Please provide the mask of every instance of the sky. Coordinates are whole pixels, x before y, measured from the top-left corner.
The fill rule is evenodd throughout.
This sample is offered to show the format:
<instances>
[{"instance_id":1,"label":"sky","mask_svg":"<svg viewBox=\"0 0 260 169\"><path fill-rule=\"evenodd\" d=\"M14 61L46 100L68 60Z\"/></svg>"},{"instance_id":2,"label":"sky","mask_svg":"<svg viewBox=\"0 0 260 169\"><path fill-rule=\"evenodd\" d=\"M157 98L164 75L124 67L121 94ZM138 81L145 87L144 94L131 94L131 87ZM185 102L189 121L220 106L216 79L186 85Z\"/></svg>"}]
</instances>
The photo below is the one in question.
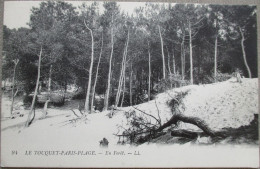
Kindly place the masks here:
<instances>
[{"instance_id":1,"label":"sky","mask_svg":"<svg viewBox=\"0 0 260 169\"><path fill-rule=\"evenodd\" d=\"M28 27L27 23L29 22L31 11L30 11L32 7L39 7L39 5L41 1L5 1L4 4L4 25L5 25L9 28L13 29L14 28L25 27L29 28ZM143 6L146 4L143 2L118 2L119 5L121 9L127 13L131 14L134 10L134 9L139 6ZM76 7L80 6L84 1L66 1Z\"/></svg>"}]
</instances>

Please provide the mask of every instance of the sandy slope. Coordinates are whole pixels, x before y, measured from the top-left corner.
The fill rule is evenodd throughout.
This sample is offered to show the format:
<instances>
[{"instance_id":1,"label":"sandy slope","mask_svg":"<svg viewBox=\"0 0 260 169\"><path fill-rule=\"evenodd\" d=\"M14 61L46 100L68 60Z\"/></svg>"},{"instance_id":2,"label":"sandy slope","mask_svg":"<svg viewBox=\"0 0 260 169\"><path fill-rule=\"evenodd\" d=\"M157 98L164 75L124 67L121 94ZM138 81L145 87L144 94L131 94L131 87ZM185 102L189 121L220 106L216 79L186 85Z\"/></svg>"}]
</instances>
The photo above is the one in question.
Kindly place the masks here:
<instances>
[{"instance_id":1,"label":"sandy slope","mask_svg":"<svg viewBox=\"0 0 260 169\"><path fill-rule=\"evenodd\" d=\"M155 143L148 143L137 147L133 147L128 144L124 146L117 145L118 137L114 135L123 131L119 126L127 128L128 124L126 119L125 112L135 110L131 107L126 107L116 112L112 119L107 116L108 112L104 112L87 115L87 121L75 121L76 117L68 107L60 108L49 108L47 118L41 119L41 109L36 109L36 119L28 129L23 127L27 118L28 110L16 110L25 115L11 120L9 117L10 100L4 97L2 98L1 131L1 158L3 165L35 167L40 166L59 167L63 166L84 167L88 166L105 167L120 167L124 166L141 167L164 167L175 166L198 167L219 166L223 167L246 166L254 167L259 166L259 151L257 146L249 147L246 145L235 145L231 147L226 145L223 147L216 146L204 147L190 146L190 142L184 145L168 145L162 147ZM165 122L173 115L167 103L179 92L189 91L183 102L185 106L183 113L188 116L195 116L204 119L209 126L214 130L218 130L224 127L237 127L248 124L253 118L254 113L258 113L258 87L257 79L244 79L242 84L236 83L234 79L228 81L214 84L196 86L196 85L170 90L157 96L155 100L135 106L140 109L157 117L158 117L157 106L159 110L162 122ZM26 156L25 151L72 151L94 151L97 153L101 152L104 155L94 156ZM136 149L143 155L137 156L105 156L104 154L107 150L112 152L118 150L133 153ZM109 149L103 149L99 148L99 142L103 137L107 138L109 142ZM189 129L197 129L193 126L183 124L179 127ZM12 150L17 150L19 155L12 155ZM140 111L138 114L143 115Z\"/></svg>"},{"instance_id":2,"label":"sandy slope","mask_svg":"<svg viewBox=\"0 0 260 169\"><path fill-rule=\"evenodd\" d=\"M229 127L236 128L242 126L247 125L254 119L254 114L258 114L258 79L243 79L243 83L237 83L235 78L228 81L205 85L194 85L170 90L158 95L155 100L136 106L140 109L151 114L158 118L158 114L157 107L158 107L162 121L165 122L171 117L172 113L170 109L168 104L172 98L176 96L177 92L188 92L183 101L183 104L180 109L182 110L184 115L192 117L198 117L204 120L209 126L211 128L217 131L223 128ZM197 127L192 125L185 124L181 124L180 128L193 129L197 129Z\"/></svg>"},{"instance_id":3,"label":"sandy slope","mask_svg":"<svg viewBox=\"0 0 260 169\"><path fill-rule=\"evenodd\" d=\"M117 111L112 119L105 115L110 112L104 112L88 115L88 121L74 123L75 116L70 110L56 109L49 109L49 113L46 119L40 119L42 110L38 109L36 112L36 121L28 128L24 129L23 126L27 117L28 110L21 110L20 113L24 113L25 117L18 117L14 119L7 118L9 113L8 108L10 101L3 97L2 108L2 144L7 145L11 147L25 142L31 145L43 144L58 145L89 145L98 147L101 139L105 136L109 141L111 146L116 145L118 138L112 134L122 132L122 128L118 128L119 125L127 128L127 121L124 111L135 110L130 107L122 108L122 111ZM244 79L242 84L235 82L235 78L228 81L206 85L198 85L188 86L176 89L170 90L157 96L155 100L135 106L140 109L157 117L158 117L157 106L159 111L162 122L166 122L173 115L168 105L169 101L176 95L176 92L181 92L189 91L183 102L185 106L183 113L187 116L199 117L204 120L213 130L220 130L221 128L230 127L236 128L244 125L248 125L252 120L255 113L258 113L258 84L257 79ZM183 124L179 127L189 129L197 129L196 126Z\"/></svg>"}]
</instances>

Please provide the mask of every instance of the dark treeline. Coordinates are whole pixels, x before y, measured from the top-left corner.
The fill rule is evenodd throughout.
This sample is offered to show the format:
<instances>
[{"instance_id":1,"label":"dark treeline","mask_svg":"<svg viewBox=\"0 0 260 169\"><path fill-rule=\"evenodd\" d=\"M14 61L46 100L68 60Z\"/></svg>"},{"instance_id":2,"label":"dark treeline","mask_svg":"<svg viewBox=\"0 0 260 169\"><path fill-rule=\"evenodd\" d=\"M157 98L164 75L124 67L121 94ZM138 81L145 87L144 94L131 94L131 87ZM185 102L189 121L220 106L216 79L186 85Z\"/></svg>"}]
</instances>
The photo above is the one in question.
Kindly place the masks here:
<instances>
[{"instance_id":1,"label":"dark treeline","mask_svg":"<svg viewBox=\"0 0 260 169\"><path fill-rule=\"evenodd\" d=\"M61 88L66 91L68 85L75 84L83 89L86 100L85 105L85 112L90 112L95 104L93 97L96 94L104 96L104 111L111 105L120 106L133 105L151 99L154 94L171 87L176 87L189 84L210 83L220 81L225 77L237 71L245 77L257 77L256 12L256 6L231 6L209 5L148 3L143 7L139 7L130 15L121 12L119 5L115 2L104 2L102 10L100 8L100 3L94 2L90 5L83 4L78 10L69 3L49 1L41 3L39 8L33 8L29 23L29 28L10 29L4 26L3 65L3 80L13 79L13 82L25 84L22 90L28 95L35 90L35 96L40 85L50 92ZM35 108L33 102L31 109Z\"/></svg>"}]
</instances>

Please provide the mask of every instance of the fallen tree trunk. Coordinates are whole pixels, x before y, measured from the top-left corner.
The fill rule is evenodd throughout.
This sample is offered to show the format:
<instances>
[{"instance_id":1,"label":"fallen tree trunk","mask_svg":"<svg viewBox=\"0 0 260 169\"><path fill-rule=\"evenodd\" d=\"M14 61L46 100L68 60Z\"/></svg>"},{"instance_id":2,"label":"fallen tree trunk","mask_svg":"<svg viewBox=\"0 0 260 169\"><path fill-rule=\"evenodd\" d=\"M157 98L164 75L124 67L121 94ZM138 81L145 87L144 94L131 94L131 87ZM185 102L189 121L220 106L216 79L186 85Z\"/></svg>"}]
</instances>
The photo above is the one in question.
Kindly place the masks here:
<instances>
[{"instance_id":1,"label":"fallen tree trunk","mask_svg":"<svg viewBox=\"0 0 260 169\"><path fill-rule=\"evenodd\" d=\"M175 126L177 123L177 122L181 121L185 123L189 123L195 125L201 129L204 133L210 136L214 136L216 135L214 131L210 129L207 125L202 119L195 117L188 117L181 114L175 114L177 115L173 115L171 119L167 122L158 128L156 131L159 132L168 127L174 124Z\"/></svg>"},{"instance_id":2,"label":"fallen tree trunk","mask_svg":"<svg viewBox=\"0 0 260 169\"><path fill-rule=\"evenodd\" d=\"M174 130L172 131L171 132L171 136L176 137L183 137L187 138L194 139L198 137L198 133L189 131L187 130Z\"/></svg>"},{"instance_id":3,"label":"fallen tree trunk","mask_svg":"<svg viewBox=\"0 0 260 169\"><path fill-rule=\"evenodd\" d=\"M188 117L181 114L176 114L171 117L171 119L162 125L159 124L155 125L151 126L153 127L146 126L144 121L134 121L135 126L145 126L144 128L140 128L136 130L134 130L134 125L133 127L131 131L132 132L127 131L127 134L119 135L115 134L119 137L124 136L124 137L128 137L131 143L135 142L133 143L141 144L150 140L158 137L164 134L165 134L164 129L173 125L177 126L178 122L182 122L192 124L196 126L202 130L204 132L194 132L186 130L172 130L171 132L171 136L176 137L182 137L191 139L195 139L200 135L214 137L220 136L222 135L218 133L209 128L205 122L201 119L196 117ZM143 111L144 114L152 117L158 120L158 119L151 115L144 112ZM140 110L136 108L136 109L140 111Z\"/></svg>"}]
</instances>

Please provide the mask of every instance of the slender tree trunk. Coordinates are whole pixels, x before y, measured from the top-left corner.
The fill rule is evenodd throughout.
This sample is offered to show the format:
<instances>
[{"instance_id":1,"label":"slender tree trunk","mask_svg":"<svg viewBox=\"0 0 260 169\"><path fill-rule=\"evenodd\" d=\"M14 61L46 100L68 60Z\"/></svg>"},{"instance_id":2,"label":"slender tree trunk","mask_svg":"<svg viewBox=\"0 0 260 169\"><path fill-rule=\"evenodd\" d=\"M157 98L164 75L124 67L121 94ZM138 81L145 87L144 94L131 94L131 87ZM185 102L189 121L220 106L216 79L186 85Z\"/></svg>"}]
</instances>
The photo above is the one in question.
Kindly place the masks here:
<instances>
[{"instance_id":1,"label":"slender tree trunk","mask_svg":"<svg viewBox=\"0 0 260 169\"><path fill-rule=\"evenodd\" d=\"M165 62L164 49L163 38L162 38L160 26L158 24L160 38L161 44L162 59L163 65L163 77L165 80L166 76L166 71Z\"/></svg>"},{"instance_id":2,"label":"slender tree trunk","mask_svg":"<svg viewBox=\"0 0 260 169\"><path fill-rule=\"evenodd\" d=\"M144 71L142 67L141 74L140 87L140 94L142 95L144 90L142 89L144 88L143 85L143 81L144 77L143 79L144 75Z\"/></svg>"},{"instance_id":3,"label":"slender tree trunk","mask_svg":"<svg viewBox=\"0 0 260 169\"><path fill-rule=\"evenodd\" d=\"M124 49L122 61L121 66L120 76L119 79L117 92L115 104L115 107L117 107L119 103L121 92L123 80L124 76L123 78L124 71L125 61L125 56L126 52L125 49Z\"/></svg>"},{"instance_id":4,"label":"slender tree trunk","mask_svg":"<svg viewBox=\"0 0 260 169\"><path fill-rule=\"evenodd\" d=\"M183 41L181 44L181 75L183 81L184 79L184 75L183 62Z\"/></svg>"},{"instance_id":5,"label":"slender tree trunk","mask_svg":"<svg viewBox=\"0 0 260 169\"><path fill-rule=\"evenodd\" d=\"M47 114L48 104L50 102L49 98L48 101L47 99L44 105L43 114L42 118L46 118Z\"/></svg>"},{"instance_id":6,"label":"slender tree trunk","mask_svg":"<svg viewBox=\"0 0 260 169\"><path fill-rule=\"evenodd\" d=\"M133 104L132 100L133 102L132 97L132 77L133 73L132 66L132 59L131 57L130 70L130 75L129 84L130 82L129 86L130 90L129 88L130 92L129 90L130 94L130 97L129 95L130 98L129 97L130 100L130 106L134 105Z\"/></svg>"},{"instance_id":7,"label":"slender tree trunk","mask_svg":"<svg viewBox=\"0 0 260 169\"><path fill-rule=\"evenodd\" d=\"M94 108L94 103L95 95L95 91L98 75L99 71L99 67L102 54L103 46L103 34L102 32L102 37L101 48L99 57L97 67L95 79L93 87L91 103L91 108L90 112L92 113L92 112Z\"/></svg>"},{"instance_id":8,"label":"slender tree trunk","mask_svg":"<svg viewBox=\"0 0 260 169\"><path fill-rule=\"evenodd\" d=\"M124 81L123 81L125 77L126 61L127 51L128 51L129 35L129 30L128 33L126 45L123 56L121 72L119 80L118 89L117 93L115 106L117 107L119 103L120 98L122 89L122 86Z\"/></svg>"},{"instance_id":9,"label":"slender tree trunk","mask_svg":"<svg viewBox=\"0 0 260 169\"><path fill-rule=\"evenodd\" d=\"M176 66L175 62L174 49L173 50L173 56L172 54L173 61L172 59L173 63L172 61L173 65L173 73L175 76L176 72Z\"/></svg>"},{"instance_id":10,"label":"slender tree trunk","mask_svg":"<svg viewBox=\"0 0 260 169\"><path fill-rule=\"evenodd\" d=\"M244 63L247 69L249 78L252 78L251 72L247 62L246 56L244 43L245 39L244 37L244 33L241 28L240 26L239 28L242 39L241 37L241 46L243 55Z\"/></svg>"},{"instance_id":11,"label":"slender tree trunk","mask_svg":"<svg viewBox=\"0 0 260 169\"><path fill-rule=\"evenodd\" d=\"M41 63L42 51L42 47L41 45L40 52L38 62L38 71L36 85L34 94L31 106L30 111L28 115L28 116L25 126L28 127L29 127L29 126L32 122L35 116L35 112L34 111L36 98L39 85L40 76L41 70ZM31 117L34 112L33 118L32 116L32 120Z\"/></svg>"},{"instance_id":12,"label":"slender tree trunk","mask_svg":"<svg viewBox=\"0 0 260 169\"><path fill-rule=\"evenodd\" d=\"M114 35L113 30L113 26L112 24L111 32L111 51L109 63L109 66L108 79L106 93L105 99L104 102L104 109L102 110L106 111L108 108L109 98L110 88L111 74L112 60L113 56L114 44L114 39L113 41L114 36L113 33ZM112 22L113 24L113 15L112 17Z\"/></svg>"},{"instance_id":13,"label":"slender tree trunk","mask_svg":"<svg viewBox=\"0 0 260 169\"><path fill-rule=\"evenodd\" d=\"M185 78L185 31L182 38L181 49L181 68L182 80L186 79Z\"/></svg>"},{"instance_id":14,"label":"slender tree trunk","mask_svg":"<svg viewBox=\"0 0 260 169\"><path fill-rule=\"evenodd\" d=\"M121 108L123 103L124 98L125 86L125 78L126 64L126 54L125 56L125 60L124 63L125 61L124 66L123 73L121 85L120 91L119 98L120 99L121 92L123 92L121 104ZM122 90L122 86L123 84L123 88Z\"/></svg>"},{"instance_id":15,"label":"slender tree trunk","mask_svg":"<svg viewBox=\"0 0 260 169\"><path fill-rule=\"evenodd\" d=\"M150 101L151 97L151 90L150 92L151 88L151 58L149 44L148 42L148 55L149 61L148 59L149 64L148 62L149 66L149 73L148 77L149 75L148 80L149 78L148 83L148 101Z\"/></svg>"},{"instance_id":16,"label":"slender tree trunk","mask_svg":"<svg viewBox=\"0 0 260 169\"><path fill-rule=\"evenodd\" d=\"M124 84L125 74L126 60L127 50L126 52L127 48L128 47L126 47L123 58L122 63L121 73L120 75L118 87L116 99L116 102L115 106L117 107L119 104L119 102L122 90L123 82Z\"/></svg>"},{"instance_id":17,"label":"slender tree trunk","mask_svg":"<svg viewBox=\"0 0 260 169\"><path fill-rule=\"evenodd\" d=\"M214 77L216 83L217 81L217 52L218 48L217 50L218 40L218 36L216 36L215 43L215 50L214 63Z\"/></svg>"},{"instance_id":18,"label":"slender tree trunk","mask_svg":"<svg viewBox=\"0 0 260 169\"><path fill-rule=\"evenodd\" d=\"M185 75L186 65L186 53L185 49L186 51L185 47L185 43L183 46L183 71L184 69L183 73L184 71L183 77L183 81L185 79Z\"/></svg>"},{"instance_id":19,"label":"slender tree trunk","mask_svg":"<svg viewBox=\"0 0 260 169\"><path fill-rule=\"evenodd\" d=\"M43 111L43 117L41 118L45 118L47 114L48 103L50 102L51 96L51 81L52 77L51 79L52 71L52 64L50 67L49 74L48 89L48 98L45 103Z\"/></svg>"},{"instance_id":20,"label":"slender tree trunk","mask_svg":"<svg viewBox=\"0 0 260 169\"><path fill-rule=\"evenodd\" d=\"M15 83L16 69L19 62L19 59L17 59L13 61L15 65L14 66L13 74L12 85L13 83L12 92L12 97L11 106L10 113L12 116L13 108L14 101L15 95L14 91L15 85Z\"/></svg>"},{"instance_id":21,"label":"slender tree trunk","mask_svg":"<svg viewBox=\"0 0 260 169\"><path fill-rule=\"evenodd\" d=\"M191 33L192 35L191 31L192 32L191 28L191 24L189 20L189 41L190 55L190 83L193 84L193 62L192 47L192 38Z\"/></svg>"},{"instance_id":22,"label":"slender tree trunk","mask_svg":"<svg viewBox=\"0 0 260 169\"><path fill-rule=\"evenodd\" d=\"M85 104L85 116L86 114L86 113L90 113L89 105L90 95L91 87L92 73L94 58L94 39L92 30L89 28L88 27L86 24L85 20L84 19L84 23L87 29L90 31L92 44L91 47L91 61L89 70L89 74L88 85Z\"/></svg>"},{"instance_id":23,"label":"slender tree trunk","mask_svg":"<svg viewBox=\"0 0 260 169\"><path fill-rule=\"evenodd\" d=\"M48 88L49 99L50 99L51 89L52 73L52 65L50 66L49 75Z\"/></svg>"},{"instance_id":24,"label":"slender tree trunk","mask_svg":"<svg viewBox=\"0 0 260 169\"><path fill-rule=\"evenodd\" d=\"M170 56L168 48L166 46L168 57L167 61L168 59L168 69L170 76L172 74L170 64Z\"/></svg>"},{"instance_id":25,"label":"slender tree trunk","mask_svg":"<svg viewBox=\"0 0 260 169\"><path fill-rule=\"evenodd\" d=\"M124 98L125 94L125 73L124 71L123 82L123 93L120 107L123 107Z\"/></svg>"}]
</instances>

